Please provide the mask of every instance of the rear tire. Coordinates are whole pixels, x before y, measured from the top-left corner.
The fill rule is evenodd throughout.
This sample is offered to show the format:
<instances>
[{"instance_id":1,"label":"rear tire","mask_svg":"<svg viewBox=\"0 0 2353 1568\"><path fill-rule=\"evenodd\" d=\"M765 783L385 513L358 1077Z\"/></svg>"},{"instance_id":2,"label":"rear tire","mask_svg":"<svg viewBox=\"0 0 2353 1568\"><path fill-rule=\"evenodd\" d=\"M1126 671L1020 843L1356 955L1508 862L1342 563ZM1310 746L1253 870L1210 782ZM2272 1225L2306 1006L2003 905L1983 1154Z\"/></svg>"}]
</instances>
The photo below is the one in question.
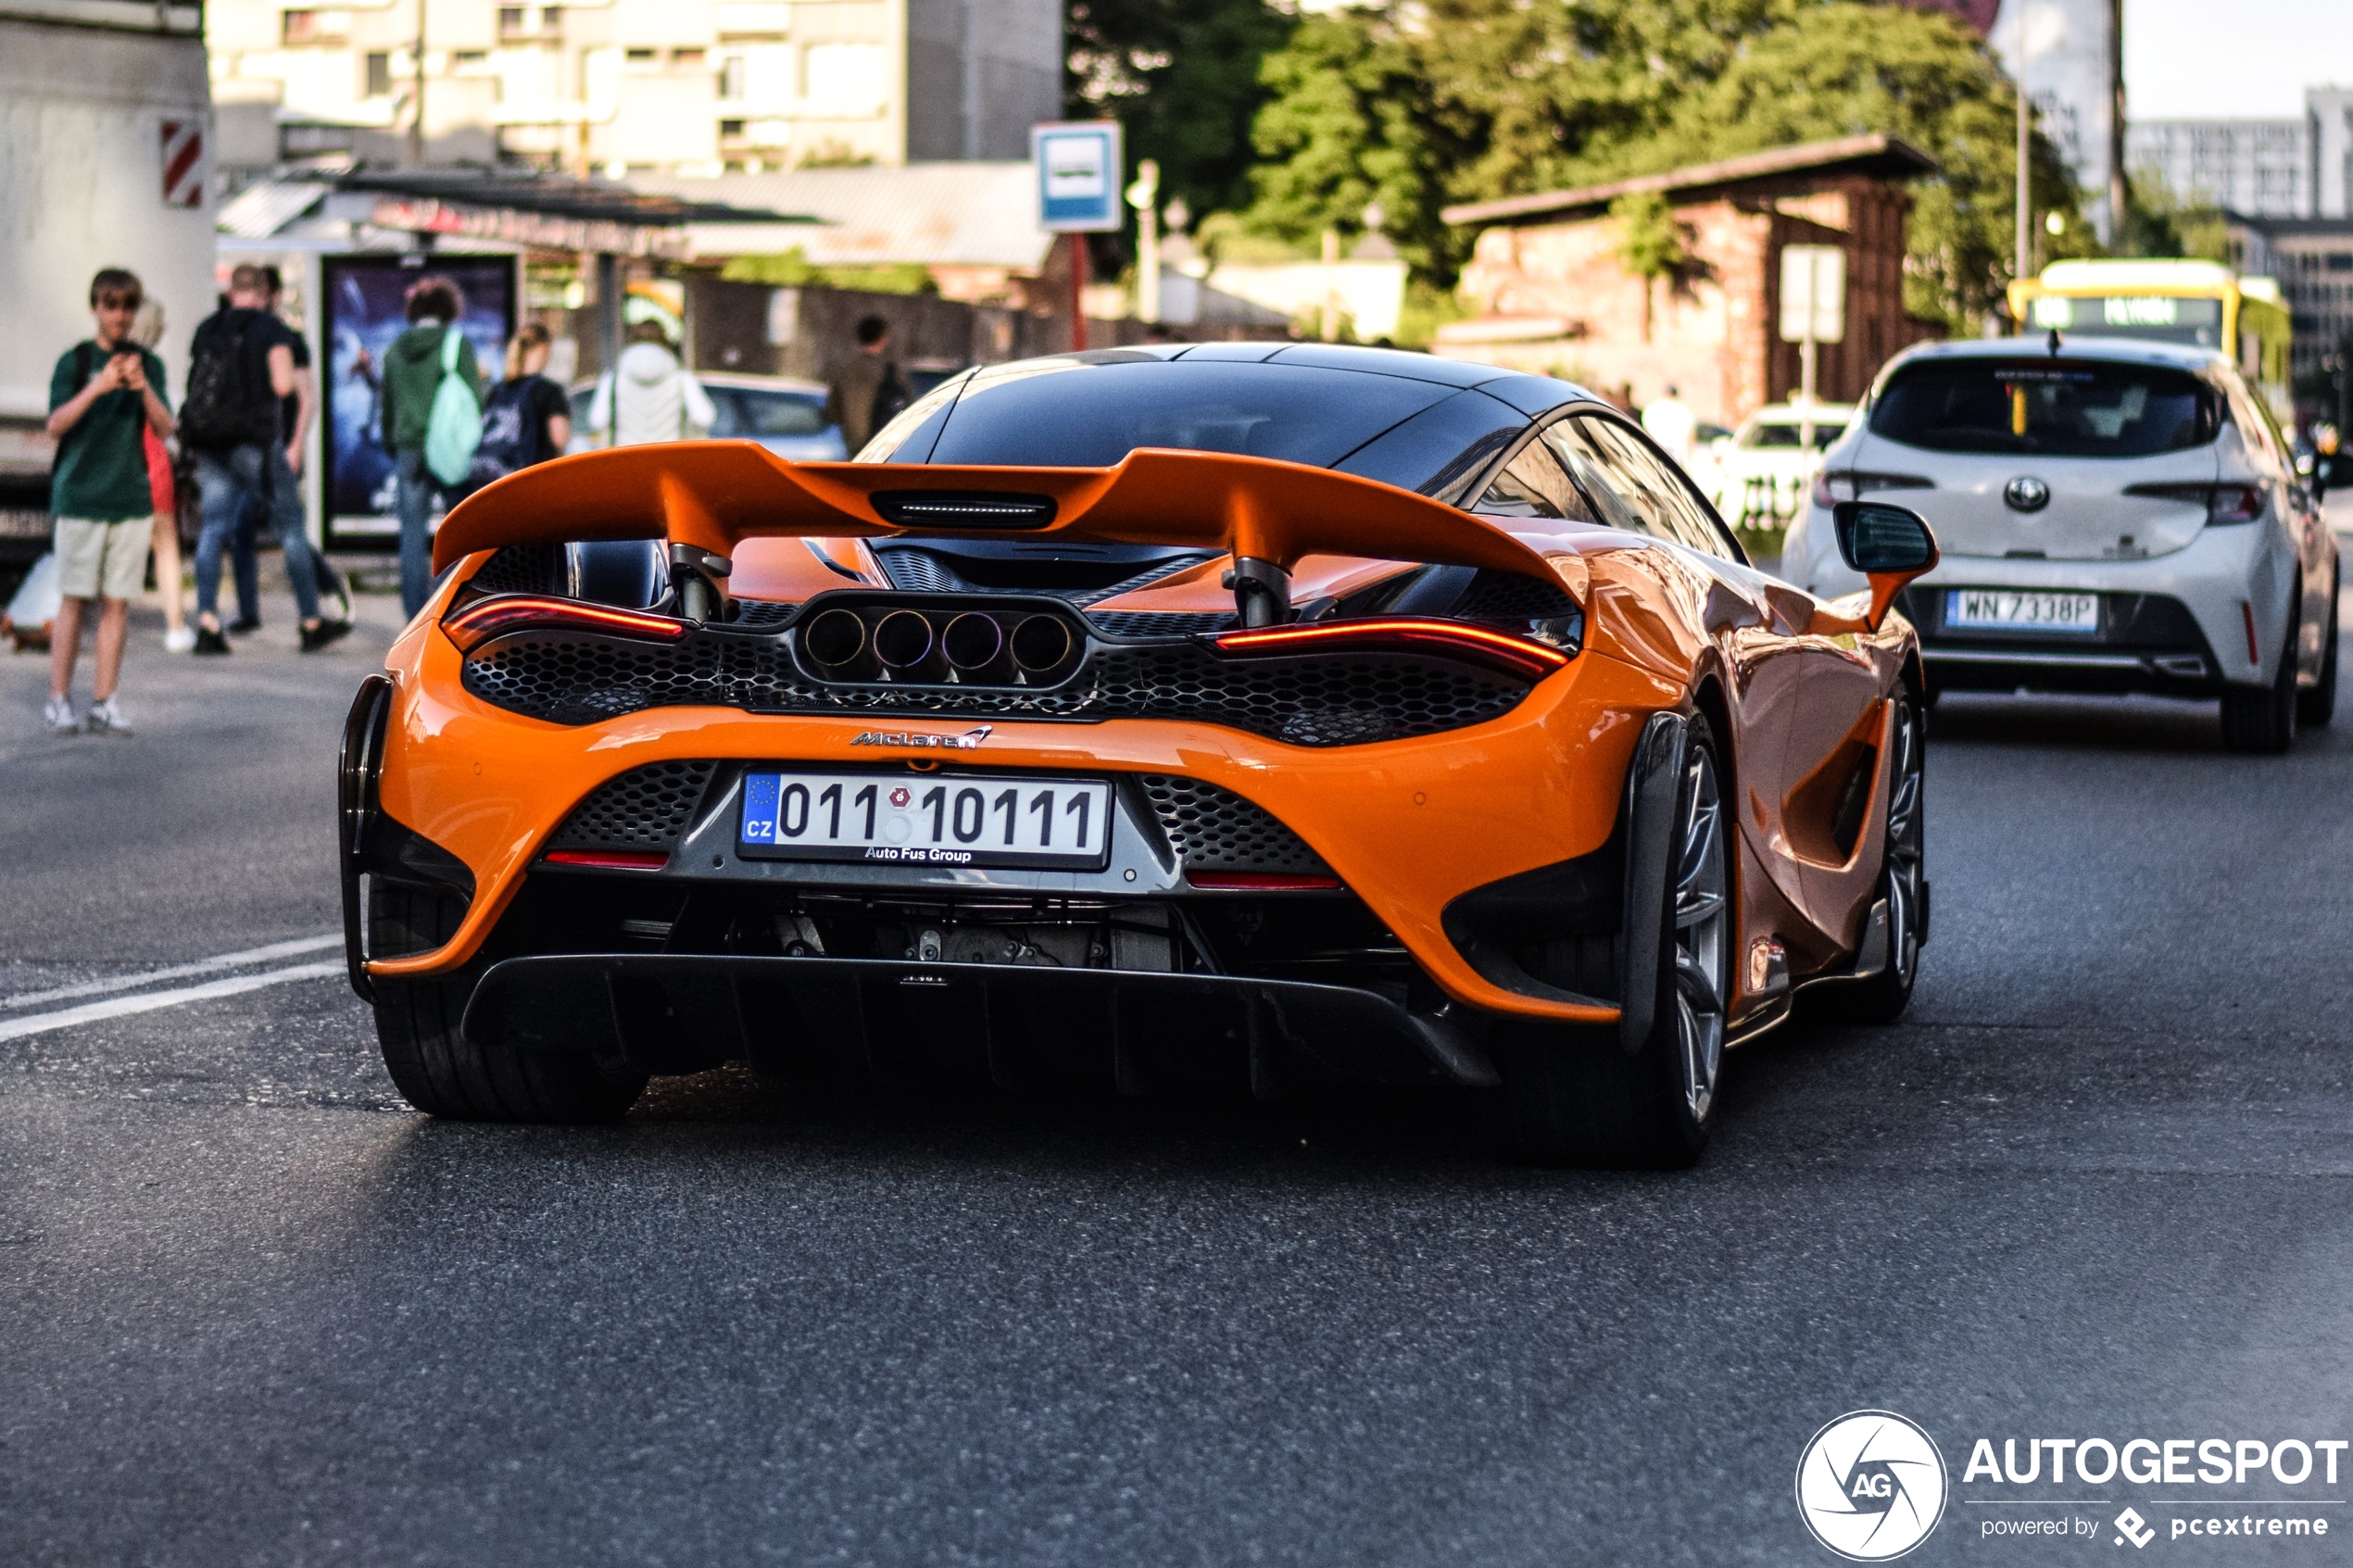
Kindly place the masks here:
<instances>
[{"instance_id":1,"label":"rear tire","mask_svg":"<svg viewBox=\"0 0 2353 1568\"><path fill-rule=\"evenodd\" d=\"M418 1110L442 1119L482 1122L578 1123L610 1122L623 1115L644 1088L645 1075L608 1078L587 1056L477 1046L464 1035L461 1022L482 970L477 962L445 977L411 980L374 979L375 1014L380 1046L388 1073L404 1098ZM459 898L421 887L371 879L368 902L371 956L382 958L431 950L446 943L462 920L465 907Z\"/></svg>"},{"instance_id":2,"label":"rear tire","mask_svg":"<svg viewBox=\"0 0 2353 1568\"><path fill-rule=\"evenodd\" d=\"M2284 754L2294 746L2301 705L2296 682L2297 620L2291 616L2288 636L2275 678L2268 688L2234 687L2227 689L2221 701L2221 721L2223 743L2230 751L2251 754Z\"/></svg>"},{"instance_id":3,"label":"rear tire","mask_svg":"<svg viewBox=\"0 0 2353 1568\"><path fill-rule=\"evenodd\" d=\"M1640 1047L1627 1050L1617 1030L1515 1023L1498 1030L1515 1153L1532 1163L1607 1168L1662 1169L1686 1167L1699 1160L1712 1125L1723 1047L1731 938L1727 816L1721 799L1715 742L1705 717L1692 718L1675 818L1677 835L1669 854L1653 1027Z\"/></svg>"},{"instance_id":4,"label":"rear tire","mask_svg":"<svg viewBox=\"0 0 2353 1568\"><path fill-rule=\"evenodd\" d=\"M2333 570L2332 589L2328 601L2324 646L2319 681L2311 690L2298 693L2296 717L2300 729L2319 730L2328 727L2332 721L2336 699L2339 645L2339 580Z\"/></svg>"}]
</instances>

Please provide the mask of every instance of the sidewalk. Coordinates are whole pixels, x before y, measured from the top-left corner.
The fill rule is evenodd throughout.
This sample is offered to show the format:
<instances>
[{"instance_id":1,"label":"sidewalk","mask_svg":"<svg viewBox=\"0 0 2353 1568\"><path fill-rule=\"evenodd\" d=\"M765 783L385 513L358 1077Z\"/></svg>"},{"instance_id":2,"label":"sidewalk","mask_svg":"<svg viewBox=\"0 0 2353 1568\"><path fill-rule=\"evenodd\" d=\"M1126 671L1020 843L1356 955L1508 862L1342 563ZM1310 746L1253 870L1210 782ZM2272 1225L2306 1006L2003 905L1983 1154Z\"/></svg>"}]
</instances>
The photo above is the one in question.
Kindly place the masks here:
<instances>
[{"instance_id":1,"label":"sidewalk","mask_svg":"<svg viewBox=\"0 0 2353 1568\"><path fill-rule=\"evenodd\" d=\"M354 633L321 652L304 655L297 648L298 615L275 553L262 557L262 630L233 640L233 653L223 658L167 653L163 648L164 621L159 596L149 594L133 602L119 701L135 734L126 743L91 735L50 735L42 725L42 709L48 693L49 656L44 652L7 653L0 644L0 759L21 754L30 746L127 744L229 725L268 724L290 698L312 699L324 687L350 693L365 674L381 668L384 653L405 621L397 594L353 593ZM72 696L78 715L91 705L95 650L92 632L85 627ZM233 615L233 599L224 585L224 610ZM321 740L331 764L335 736ZM193 594L188 594L188 622L194 624Z\"/></svg>"}]
</instances>

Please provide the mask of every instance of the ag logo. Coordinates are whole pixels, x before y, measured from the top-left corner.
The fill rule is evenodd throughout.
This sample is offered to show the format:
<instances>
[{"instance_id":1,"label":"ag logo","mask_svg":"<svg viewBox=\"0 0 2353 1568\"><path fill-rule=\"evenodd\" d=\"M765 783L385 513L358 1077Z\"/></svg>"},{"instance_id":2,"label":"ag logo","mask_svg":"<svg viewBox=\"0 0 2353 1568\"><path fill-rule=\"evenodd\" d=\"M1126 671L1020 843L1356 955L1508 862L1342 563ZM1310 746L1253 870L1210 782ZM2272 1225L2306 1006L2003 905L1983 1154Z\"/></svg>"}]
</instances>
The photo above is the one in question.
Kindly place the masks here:
<instances>
[{"instance_id":1,"label":"ag logo","mask_svg":"<svg viewBox=\"0 0 2353 1568\"><path fill-rule=\"evenodd\" d=\"M1852 1562L1880 1562L1900 1557L1926 1539L1939 1523L1947 1495L1947 1476L1940 1452L1926 1432L1905 1417L1882 1411L1862 1411L1841 1416L1816 1433L1802 1453L1796 1475L1797 1502L1807 1528L1823 1546Z\"/></svg>"},{"instance_id":2,"label":"ag logo","mask_svg":"<svg viewBox=\"0 0 2353 1568\"><path fill-rule=\"evenodd\" d=\"M2051 500L2051 491L2046 483L2033 476L2018 476L2007 483L2003 493L2006 504L2012 509L2021 512L2040 511Z\"/></svg>"}]
</instances>

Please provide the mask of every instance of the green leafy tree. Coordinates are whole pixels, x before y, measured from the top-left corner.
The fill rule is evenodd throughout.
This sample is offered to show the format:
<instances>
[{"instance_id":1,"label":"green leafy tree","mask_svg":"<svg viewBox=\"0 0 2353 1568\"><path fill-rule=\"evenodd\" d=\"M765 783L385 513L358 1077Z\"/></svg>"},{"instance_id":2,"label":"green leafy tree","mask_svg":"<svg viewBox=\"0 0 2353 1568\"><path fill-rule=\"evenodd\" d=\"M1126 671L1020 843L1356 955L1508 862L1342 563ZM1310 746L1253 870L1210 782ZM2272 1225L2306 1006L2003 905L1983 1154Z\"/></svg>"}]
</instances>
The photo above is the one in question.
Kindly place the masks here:
<instances>
[{"instance_id":1,"label":"green leafy tree","mask_svg":"<svg viewBox=\"0 0 2353 1568\"><path fill-rule=\"evenodd\" d=\"M1395 0L1310 19L1266 58L1262 75L1269 96L1253 131L1262 163L1245 225L1256 232L1297 237L1330 225L1349 232L1365 188L1378 193L1391 233L1425 282L1448 288L1473 236L1436 219L1442 205L1589 183L1805 142L1877 130L1903 138L1937 157L1943 172L1913 184L1906 299L1913 314L1966 332L2000 299L2012 251L2014 102L2010 84L1983 43L1943 13L1826 0ZM2058 208L2081 236L2080 202L2063 161L2038 132L2030 154L2036 212Z\"/></svg>"},{"instance_id":2,"label":"green leafy tree","mask_svg":"<svg viewBox=\"0 0 2353 1568\"><path fill-rule=\"evenodd\" d=\"M1114 118L1122 123L1130 167L1145 157L1159 161L1162 203L1179 196L1196 214L1243 207L1251 199L1249 177L1253 157L1249 127L1267 94L1260 82L1260 61L1283 44L1294 25L1292 18L1265 0L1074 0L1066 12L1065 104L1075 118Z\"/></svg>"},{"instance_id":3,"label":"green leafy tree","mask_svg":"<svg viewBox=\"0 0 2353 1568\"><path fill-rule=\"evenodd\" d=\"M1452 276L1459 242L1437 215L1443 194L1433 176L1444 141L1428 122L1428 84L1415 49L1389 18L1376 12L1346 11L1304 19L1285 47L1265 56L1260 75L1270 98L1252 124L1252 143L1262 160L1252 174L1253 198L1241 225L1248 232L1305 251L1328 229L1351 238L1362 233L1366 209L1378 207L1383 230L1418 273Z\"/></svg>"},{"instance_id":4,"label":"green leafy tree","mask_svg":"<svg viewBox=\"0 0 2353 1568\"><path fill-rule=\"evenodd\" d=\"M2145 169L2130 173L2125 221L2113 247L2119 255L2158 257L2190 257L2228 262L2228 223L2219 209L2202 201L2182 199L2166 185L2158 170Z\"/></svg>"}]
</instances>

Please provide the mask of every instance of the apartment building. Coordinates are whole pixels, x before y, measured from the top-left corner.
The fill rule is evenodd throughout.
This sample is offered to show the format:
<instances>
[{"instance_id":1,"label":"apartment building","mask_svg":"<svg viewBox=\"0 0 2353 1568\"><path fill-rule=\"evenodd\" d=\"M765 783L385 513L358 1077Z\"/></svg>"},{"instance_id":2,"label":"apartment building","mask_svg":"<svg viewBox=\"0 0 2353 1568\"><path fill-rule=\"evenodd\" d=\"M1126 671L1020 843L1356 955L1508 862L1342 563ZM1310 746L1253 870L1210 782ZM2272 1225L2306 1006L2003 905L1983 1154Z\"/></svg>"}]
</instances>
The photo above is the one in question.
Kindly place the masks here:
<instances>
[{"instance_id":1,"label":"apartment building","mask_svg":"<svg viewBox=\"0 0 2353 1568\"><path fill-rule=\"evenodd\" d=\"M496 5L483 0L351 0L327 6L259 0L213 0L205 11L224 170L233 178L300 157L341 152L372 163L517 162L584 172L707 175L809 166L1026 157L1029 127L1060 112L1062 0L568 0L563 4Z\"/></svg>"},{"instance_id":2,"label":"apartment building","mask_svg":"<svg viewBox=\"0 0 2353 1568\"><path fill-rule=\"evenodd\" d=\"M2205 202L2251 218L2341 220L2353 216L2353 88L2314 87L2306 92L2306 111L2302 118L2133 121L2128 133L2128 163L2133 169L2154 170L2178 197Z\"/></svg>"}]
</instances>

